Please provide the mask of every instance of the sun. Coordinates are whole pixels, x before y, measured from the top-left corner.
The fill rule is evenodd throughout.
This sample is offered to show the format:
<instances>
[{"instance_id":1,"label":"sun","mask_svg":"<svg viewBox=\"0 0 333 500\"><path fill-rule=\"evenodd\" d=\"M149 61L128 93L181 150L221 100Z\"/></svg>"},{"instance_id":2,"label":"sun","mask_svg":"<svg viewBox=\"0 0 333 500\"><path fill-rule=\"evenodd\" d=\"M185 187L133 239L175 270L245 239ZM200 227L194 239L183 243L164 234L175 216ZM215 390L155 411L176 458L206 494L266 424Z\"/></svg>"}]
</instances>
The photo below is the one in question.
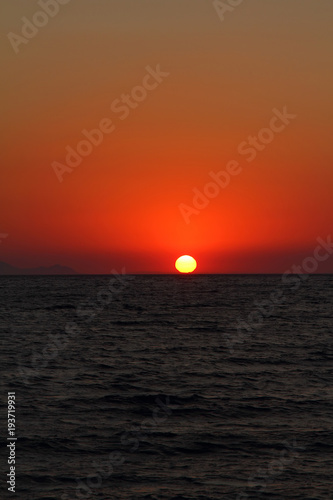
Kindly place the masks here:
<instances>
[{"instance_id":1,"label":"sun","mask_svg":"<svg viewBox=\"0 0 333 500\"><path fill-rule=\"evenodd\" d=\"M181 273L189 273L193 272L196 268L197 264L196 260L192 257L188 255L183 255L176 260L175 265L176 269Z\"/></svg>"}]
</instances>

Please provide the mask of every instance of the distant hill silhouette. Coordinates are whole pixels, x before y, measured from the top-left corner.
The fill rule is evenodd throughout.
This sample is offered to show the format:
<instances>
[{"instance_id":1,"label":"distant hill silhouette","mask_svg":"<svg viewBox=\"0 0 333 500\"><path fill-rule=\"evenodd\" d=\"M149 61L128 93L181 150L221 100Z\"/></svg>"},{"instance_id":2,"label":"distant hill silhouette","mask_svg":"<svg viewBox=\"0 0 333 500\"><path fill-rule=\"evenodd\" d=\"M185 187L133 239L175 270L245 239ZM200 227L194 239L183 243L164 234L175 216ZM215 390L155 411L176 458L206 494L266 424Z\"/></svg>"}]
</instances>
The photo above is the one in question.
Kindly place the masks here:
<instances>
[{"instance_id":1,"label":"distant hill silhouette","mask_svg":"<svg viewBox=\"0 0 333 500\"><path fill-rule=\"evenodd\" d=\"M0 262L0 275L68 275L77 274L77 272L71 268L64 266L56 265L48 267L26 268L18 268L4 262Z\"/></svg>"}]
</instances>

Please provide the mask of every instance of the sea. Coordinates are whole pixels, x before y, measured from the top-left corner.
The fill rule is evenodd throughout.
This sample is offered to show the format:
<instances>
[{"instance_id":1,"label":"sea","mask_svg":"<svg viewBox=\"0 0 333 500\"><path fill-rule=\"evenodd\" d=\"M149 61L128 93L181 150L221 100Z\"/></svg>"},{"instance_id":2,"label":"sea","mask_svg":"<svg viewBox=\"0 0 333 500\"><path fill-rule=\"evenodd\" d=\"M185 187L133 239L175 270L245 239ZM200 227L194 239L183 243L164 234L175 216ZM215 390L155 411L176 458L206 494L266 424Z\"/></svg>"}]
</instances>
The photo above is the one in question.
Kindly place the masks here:
<instances>
[{"instance_id":1,"label":"sea","mask_svg":"<svg viewBox=\"0 0 333 500\"><path fill-rule=\"evenodd\" d=\"M333 275L129 275L113 272L106 276L1 276L0 281L1 379L3 455L0 499L17 498L21 500L64 500L87 499L110 500L243 500L247 499L294 500L333 500ZM15 443L15 494L9 491L6 442ZM15 394L15 440L8 439L7 420L7 392Z\"/></svg>"}]
</instances>

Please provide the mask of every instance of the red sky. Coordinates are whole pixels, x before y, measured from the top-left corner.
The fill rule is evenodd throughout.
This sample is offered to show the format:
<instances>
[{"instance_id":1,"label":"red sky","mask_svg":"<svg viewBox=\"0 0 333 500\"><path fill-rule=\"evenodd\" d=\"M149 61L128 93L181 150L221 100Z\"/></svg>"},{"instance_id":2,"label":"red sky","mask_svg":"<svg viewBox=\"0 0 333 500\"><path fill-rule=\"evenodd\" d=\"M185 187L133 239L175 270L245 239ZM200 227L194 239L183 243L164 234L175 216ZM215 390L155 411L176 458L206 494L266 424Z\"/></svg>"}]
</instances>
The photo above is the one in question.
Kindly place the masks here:
<instances>
[{"instance_id":1,"label":"red sky","mask_svg":"<svg viewBox=\"0 0 333 500\"><path fill-rule=\"evenodd\" d=\"M332 66L331 62L333 7L331 0L322 0L320 10L316 0L246 1L220 19L212 3L200 0L132 1L99 0L98 5L87 0L69 1L26 43L15 44L8 32L22 36L23 17L31 20L40 8L37 3L18 0L1 5L2 56L6 67L2 83L5 99L2 117L2 144L0 233L9 234L0 244L0 260L19 266L51 265L56 263L71 266L80 272L110 272L111 268L125 269L129 272L174 272L174 262L179 255L191 253L198 261L197 272L283 272L312 254L318 237L326 238L332 232ZM75 148L84 137L81 130L94 130L105 117L111 120L115 130L104 134L104 138L78 166L58 177L54 169L55 162L65 165L66 147ZM224 171L231 160L237 161L242 169L207 205L185 221L179 206L193 207L193 188L203 192L212 172ZM271 123L274 108L283 111L284 105L295 117L248 163L249 155L240 154L238 147ZM158 66L168 75L144 96L139 88L134 91L141 100L125 119L109 106L141 85L149 67L154 69ZM333 263L329 261L320 264L319 272L333 272ZM154 81L152 76L145 80L152 88Z\"/></svg>"}]
</instances>

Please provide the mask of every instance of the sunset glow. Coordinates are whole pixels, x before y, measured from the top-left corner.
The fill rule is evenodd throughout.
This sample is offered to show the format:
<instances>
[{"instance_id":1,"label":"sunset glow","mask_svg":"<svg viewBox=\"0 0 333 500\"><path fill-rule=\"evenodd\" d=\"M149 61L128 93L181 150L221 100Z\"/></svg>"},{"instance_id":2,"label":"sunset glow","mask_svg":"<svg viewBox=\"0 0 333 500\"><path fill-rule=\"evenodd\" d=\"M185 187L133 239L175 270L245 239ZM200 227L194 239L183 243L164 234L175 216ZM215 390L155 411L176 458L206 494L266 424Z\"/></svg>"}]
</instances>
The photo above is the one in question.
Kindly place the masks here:
<instances>
[{"instance_id":1,"label":"sunset glow","mask_svg":"<svg viewBox=\"0 0 333 500\"><path fill-rule=\"evenodd\" d=\"M197 256L201 273L281 273L313 252L318 237L327 238L332 229L332 190L333 180L331 136L333 109L331 92L333 69L331 63L333 2L323 0L323 9L303 0L271 2L245 2L226 14L222 23L213 2L168 0L164 2L100 0L97 8L93 1L59 3L59 13L24 43L5 36L0 50L7 76L2 81L2 93L7 96L3 104L3 131L0 233L9 235L0 245L0 260L18 266L47 266L58 264L72 267L82 273L109 273L113 267L132 273L174 273L174 258L182 247ZM33 20L39 3L19 1L4 2L3 33L29 33L32 29L23 26L22 18ZM326 261L320 264L320 272L329 272L333 267ZM312 32L322 36L309 36L309 26Z\"/></svg>"},{"instance_id":2,"label":"sunset glow","mask_svg":"<svg viewBox=\"0 0 333 500\"><path fill-rule=\"evenodd\" d=\"M183 255L176 260L175 265L176 269L181 273L189 273L193 272L196 268L197 264L196 260L192 257L188 255Z\"/></svg>"}]
</instances>

